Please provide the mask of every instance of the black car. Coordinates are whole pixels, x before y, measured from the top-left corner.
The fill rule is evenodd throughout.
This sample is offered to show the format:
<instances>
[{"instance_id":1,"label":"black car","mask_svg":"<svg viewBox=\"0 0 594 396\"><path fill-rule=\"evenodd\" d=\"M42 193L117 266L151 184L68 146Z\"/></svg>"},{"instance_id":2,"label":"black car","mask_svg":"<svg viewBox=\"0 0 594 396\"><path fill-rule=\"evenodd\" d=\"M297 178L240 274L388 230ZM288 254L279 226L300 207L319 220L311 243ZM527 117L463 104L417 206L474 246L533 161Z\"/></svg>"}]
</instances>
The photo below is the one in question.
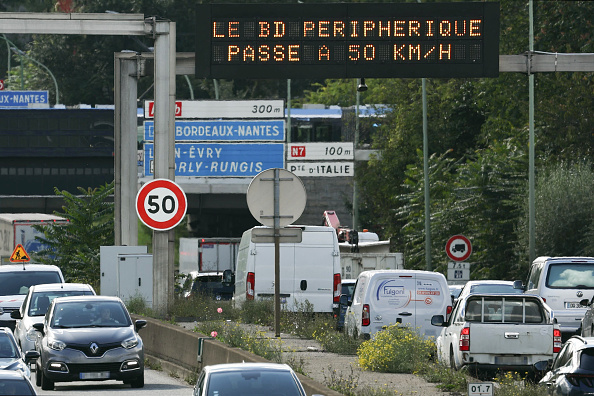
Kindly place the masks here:
<instances>
[{"instance_id":1,"label":"black car","mask_svg":"<svg viewBox=\"0 0 594 396\"><path fill-rule=\"evenodd\" d=\"M223 281L223 273L218 273L209 272L205 273L198 273L193 280L191 290L185 294L187 298L199 295L207 296L215 299L227 301L232 299L234 291L234 286Z\"/></svg>"},{"instance_id":2,"label":"black car","mask_svg":"<svg viewBox=\"0 0 594 396\"><path fill-rule=\"evenodd\" d=\"M30 381L27 377L24 372L17 370L0 370L0 395L14 395L25 396L30 395L34 396L37 395Z\"/></svg>"},{"instance_id":3,"label":"black car","mask_svg":"<svg viewBox=\"0 0 594 396\"><path fill-rule=\"evenodd\" d=\"M341 282L341 294L339 302L339 306L338 311L335 315L337 320L336 325L336 330L341 331L344 326L344 322L346 311L348 307L348 301L352 296L356 281L356 279L343 279Z\"/></svg>"},{"instance_id":4,"label":"black car","mask_svg":"<svg viewBox=\"0 0 594 396\"><path fill-rule=\"evenodd\" d=\"M551 368L540 381L540 383L546 385L548 390L548 395L585 395L594 394L594 337L573 336L566 342L561 350L554 360Z\"/></svg>"}]
</instances>

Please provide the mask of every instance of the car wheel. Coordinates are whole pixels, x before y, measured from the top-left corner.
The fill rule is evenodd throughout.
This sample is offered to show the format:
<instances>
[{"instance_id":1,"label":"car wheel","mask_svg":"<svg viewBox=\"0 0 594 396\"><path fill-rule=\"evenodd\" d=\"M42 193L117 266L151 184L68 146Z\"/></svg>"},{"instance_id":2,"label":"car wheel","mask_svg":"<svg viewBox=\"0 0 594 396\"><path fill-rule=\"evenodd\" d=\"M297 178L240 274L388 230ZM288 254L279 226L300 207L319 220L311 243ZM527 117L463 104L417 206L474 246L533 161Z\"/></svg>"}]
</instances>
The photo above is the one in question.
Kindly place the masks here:
<instances>
[{"instance_id":1,"label":"car wheel","mask_svg":"<svg viewBox=\"0 0 594 396\"><path fill-rule=\"evenodd\" d=\"M54 381L50 380L44 373L43 370L40 370L41 380L41 389L44 390L53 390L54 388Z\"/></svg>"},{"instance_id":2,"label":"car wheel","mask_svg":"<svg viewBox=\"0 0 594 396\"><path fill-rule=\"evenodd\" d=\"M143 388L144 386L144 371L140 376L136 378L131 381L130 382L132 388Z\"/></svg>"},{"instance_id":3,"label":"car wheel","mask_svg":"<svg viewBox=\"0 0 594 396\"><path fill-rule=\"evenodd\" d=\"M454 370L456 370L456 366L455 361L453 348L451 345L450 350L450 354L449 358L450 368Z\"/></svg>"}]
</instances>

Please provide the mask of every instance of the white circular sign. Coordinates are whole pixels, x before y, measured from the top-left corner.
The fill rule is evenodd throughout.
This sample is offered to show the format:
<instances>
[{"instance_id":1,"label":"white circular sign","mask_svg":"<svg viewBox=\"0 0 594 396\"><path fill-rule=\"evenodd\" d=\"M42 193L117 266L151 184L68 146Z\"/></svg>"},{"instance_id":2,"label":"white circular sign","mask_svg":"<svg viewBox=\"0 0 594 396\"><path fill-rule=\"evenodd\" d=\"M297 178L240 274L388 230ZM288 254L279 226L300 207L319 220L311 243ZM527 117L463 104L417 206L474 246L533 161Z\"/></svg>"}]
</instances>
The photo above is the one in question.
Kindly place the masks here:
<instances>
[{"instance_id":1,"label":"white circular sign","mask_svg":"<svg viewBox=\"0 0 594 396\"><path fill-rule=\"evenodd\" d=\"M279 227L284 227L296 221L302 215L306 202L306 190L300 178L291 172L284 169L277 168L273 168L261 172L253 178L249 185L246 198L249 209L254 218L265 226L274 227L275 199L274 201L275 187L275 171L278 171L279 194L278 198L279 212Z\"/></svg>"},{"instance_id":2,"label":"white circular sign","mask_svg":"<svg viewBox=\"0 0 594 396\"><path fill-rule=\"evenodd\" d=\"M136 210L139 218L145 225L155 230L162 231L168 230L178 225L182 220L186 213L187 207L187 199L185 194L181 188L173 181L166 179L155 179L145 184L139 191L136 197Z\"/></svg>"},{"instance_id":3,"label":"white circular sign","mask_svg":"<svg viewBox=\"0 0 594 396\"><path fill-rule=\"evenodd\" d=\"M469 239L462 235L457 235L450 237L446 245L446 253L451 260L456 261L465 261L470 256L472 252L472 248Z\"/></svg>"}]
</instances>

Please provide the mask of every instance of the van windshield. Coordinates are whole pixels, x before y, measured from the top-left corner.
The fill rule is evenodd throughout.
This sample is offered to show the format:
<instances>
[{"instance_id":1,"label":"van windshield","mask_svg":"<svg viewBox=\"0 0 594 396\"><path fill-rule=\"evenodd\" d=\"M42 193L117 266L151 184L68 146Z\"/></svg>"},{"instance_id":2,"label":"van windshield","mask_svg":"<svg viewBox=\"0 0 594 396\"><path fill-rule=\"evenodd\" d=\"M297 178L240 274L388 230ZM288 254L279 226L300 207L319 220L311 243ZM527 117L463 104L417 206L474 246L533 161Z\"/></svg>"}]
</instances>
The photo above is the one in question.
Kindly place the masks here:
<instances>
[{"instance_id":1,"label":"van windshield","mask_svg":"<svg viewBox=\"0 0 594 396\"><path fill-rule=\"evenodd\" d=\"M58 273L53 271L28 271L8 272L0 272L0 295L4 296L9 295L26 295L31 285L54 283L61 283L62 281Z\"/></svg>"},{"instance_id":2,"label":"van windshield","mask_svg":"<svg viewBox=\"0 0 594 396\"><path fill-rule=\"evenodd\" d=\"M565 289L569 288L580 289L594 289L594 264L574 263L560 263L550 265L546 282L546 286L550 288L561 288Z\"/></svg>"}]
</instances>

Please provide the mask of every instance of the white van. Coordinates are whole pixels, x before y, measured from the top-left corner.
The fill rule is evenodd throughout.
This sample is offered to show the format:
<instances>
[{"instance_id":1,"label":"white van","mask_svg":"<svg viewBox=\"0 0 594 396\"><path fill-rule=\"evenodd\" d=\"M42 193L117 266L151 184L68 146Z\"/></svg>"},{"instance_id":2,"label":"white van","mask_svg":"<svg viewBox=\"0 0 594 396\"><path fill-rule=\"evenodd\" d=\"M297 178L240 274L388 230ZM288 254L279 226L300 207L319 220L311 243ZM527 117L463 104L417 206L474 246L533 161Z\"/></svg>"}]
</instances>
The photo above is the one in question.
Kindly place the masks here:
<instances>
[{"instance_id":1,"label":"white van","mask_svg":"<svg viewBox=\"0 0 594 396\"><path fill-rule=\"evenodd\" d=\"M581 321L588 307L580 305L580 300L587 299L591 302L594 295L594 258L590 257L538 257L532 263L525 288L526 293L540 295L553 312L553 316L559 324L564 340L570 336L577 333L581 325Z\"/></svg>"},{"instance_id":2,"label":"white van","mask_svg":"<svg viewBox=\"0 0 594 396\"><path fill-rule=\"evenodd\" d=\"M401 323L416 328L418 332L426 337L438 337L440 329L431 325L431 319L433 315L443 315L444 318L451 313L451 298L446 278L442 273L418 270L373 270L363 272L358 276L352 300L346 314L345 323L345 331L352 336L359 336L368 339L374 334L390 324Z\"/></svg>"},{"instance_id":3,"label":"white van","mask_svg":"<svg viewBox=\"0 0 594 396\"><path fill-rule=\"evenodd\" d=\"M283 310L294 311L303 306L306 301L313 305L313 312L332 312L334 307L338 307L341 288L341 272L339 248L335 228L322 226L290 226L302 229L302 243L280 243L280 295ZM239 246L235 276L234 305L240 308L246 300L254 300L273 299L275 291L275 243L255 243L251 241L253 230L264 227L255 227L244 232Z\"/></svg>"}]
</instances>

